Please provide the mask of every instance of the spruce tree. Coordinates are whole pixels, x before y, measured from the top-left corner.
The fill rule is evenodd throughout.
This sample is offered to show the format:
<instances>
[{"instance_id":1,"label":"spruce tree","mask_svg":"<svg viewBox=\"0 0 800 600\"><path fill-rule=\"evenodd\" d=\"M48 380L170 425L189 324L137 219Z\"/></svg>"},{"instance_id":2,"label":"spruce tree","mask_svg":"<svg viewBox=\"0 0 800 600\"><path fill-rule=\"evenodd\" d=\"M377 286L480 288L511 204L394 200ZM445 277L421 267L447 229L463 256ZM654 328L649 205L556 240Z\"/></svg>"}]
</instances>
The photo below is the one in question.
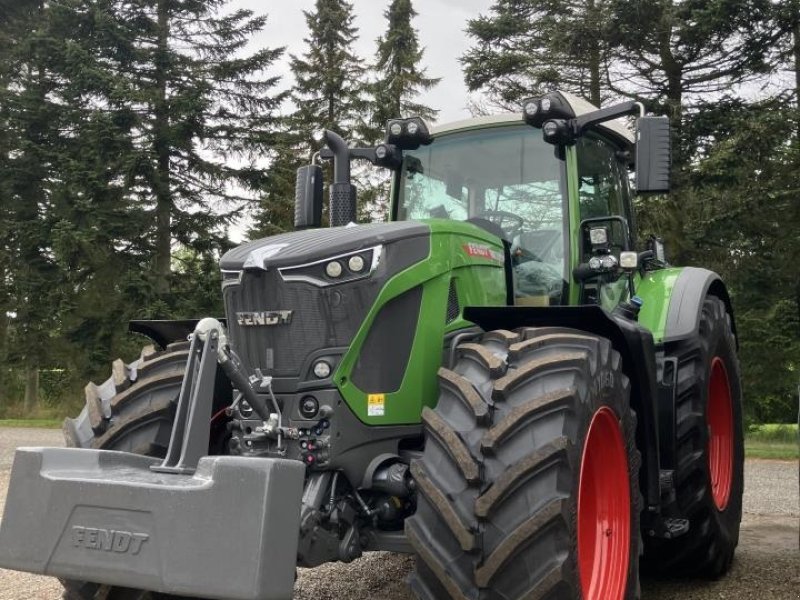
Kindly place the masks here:
<instances>
[{"instance_id":1,"label":"spruce tree","mask_svg":"<svg viewBox=\"0 0 800 600\"><path fill-rule=\"evenodd\" d=\"M684 166L689 159L691 151L680 134L685 115L692 113L692 105L704 95L734 93L738 86L764 76L770 70L769 57L779 35L771 23L773 8L770 0L745 0L734 2L727 0L709 0L702 2L681 2L673 0L612 0L613 17L608 34L610 43L619 48L617 65L608 71L607 84L613 92L643 100L651 107L666 111L676 131L675 159L678 166Z\"/></svg>"},{"instance_id":2,"label":"spruce tree","mask_svg":"<svg viewBox=\"0 0 800 600\"><path fill-rule=\"evenodd\" d=\"M226 241L225 227L262 187L266 172L260 161L273 144L278 108L285 95L274 90L279 79L268 72L284 50L267 48L248 54L245 49L252 36L263 29L267 18L242 9L224 14L225 0L195 0L175 3L167 0L143 0L133 4L119 0L85 0L99 6L101 34L107 39L108 78L115 82L106 100L119 119L125 122L132 144L126 158L129 170L126 187L146 211L139 215L141 251L153 257L154 290L168 305L173 246L205 244L220 248Z\"/></svg>"},{"instance_id":3,"label":"spruce tree","mask_svg":"<svg viewBox=\"0 0 800 600\"><path fill-rule=\"evenodd\" d=\"M393 0L385 13L388 24L387 33L377 40L377 61L374 68L378 76L376 81L371 85L374 104L372 118L372 123L375 128L374 139L382 139L386 123L390 118L420 116L426 119L434 119L439 112L418 102L419 93L429 90L440 82L440 78L431 78L426 75L426 69L421 66L425 49L420 47L417 33L412 24L412 20L417 14L412 5L412 0Z\"/></svg>"},{"instance_id":4,"label":"spruce tree","mask_svg":"<svg viewBox=\"0 0 800 600\"><path fill-rule=\"evenodd\" d=\"M467 31L475 44L461 59L464 69L465 80L470 91L483 91L491 103L510 110L517 110L522 99L556 89L562 89L576 93L596 105L600 105L604 95L604 74L611 57L611 48L606 37L609 15L608 0L495 0L488 15L482 15L469 21Z\"/></svg>"},{"instance_id":5,"label":"spruce tree","mask_svg":"<svg viewBox=\"0 0 800 600\"><path fill-rule=\"evenodd\" d=\"M305 41L307 48L303 55L291 57L291 68L295 81L291 97L296 109L291 118L292 129L299 134L308 159L319 144L314 141L315 134L323 129L330 129L348 140L358 136L358 132L363 130L365 123L364 114L367 107L364 80L366 70L362 65L362 60L354 53L353 45L359 35L354 23L353 5L345 0L316 0L314 11L303 11L309 31Z\"/></svg>"},{"instance_id":6,"label":"spruce tree","mask_svg":"<svg viewBox=\"0 0 800 600\"><path fill-rule=\"evenodd\" d=\"M25 410L33 409L38 397L39 369L55 359L60 343L60 317L64 308L67 288L51 243L51 234L59 192L63 190L64 178L60 175L68 163L65 154L70 137L64 132L70 132L75 122L75 111L65 102L63 77L58 72L66 50L63 40L65 29L59 29L49 6L43 2L29 2L18 6L11 18L0 26L0 125L0 265L3 277L2 287L4 344L8 352L4 358L23 373L25 384Z\"/></svg>"},{"instance_id":7,"label":"spruce tree","mask_svg":"<svg viewBox=\"0 0 800 600\"><path fill-rule=\"evenodd\" d=\"M298 149L298 135L285 130L279 138L273 151L271 161L266 179L254 217L254 223L249 232L249 236L252 240L293 230L294 225L294 206L297 169L303 164Z\"/></svg>"}]
</instances>

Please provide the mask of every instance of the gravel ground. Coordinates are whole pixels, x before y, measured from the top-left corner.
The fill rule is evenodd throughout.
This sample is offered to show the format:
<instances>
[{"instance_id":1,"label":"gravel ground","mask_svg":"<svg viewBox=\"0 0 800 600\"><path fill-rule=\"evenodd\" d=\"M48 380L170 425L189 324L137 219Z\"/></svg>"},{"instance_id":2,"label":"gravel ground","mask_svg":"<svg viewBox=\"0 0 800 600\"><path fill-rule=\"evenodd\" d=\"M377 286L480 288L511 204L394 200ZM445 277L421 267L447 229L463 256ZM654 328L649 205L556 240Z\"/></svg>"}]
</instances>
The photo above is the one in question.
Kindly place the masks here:
<instances>
[{"instance_id":1,"label":"gravel ground","mask_svg":"<svg viewBox=\"0 0 800 600\"><path fill-rule=\"evenodd\" d=\"M643 600L668 600L678 598L685 600L800 600L800 554L798 546L798 519L800 512L798 464L794 462L752 460L746 462L745 513L737 557L731 573L720 581L643 581ZM412 566L412 559L408 556L374 553L348 565L336 564L323 566L313 570L301 570L295 592L295 600L413 600L405 585L405 579ZM0 507L4 503L14 448L21 445L35 446L62 445L60 431L29 429L0 429ZM60 587L54 579L0 570L0 600L55 600L60 598Z\"/></svg>"}]
</instances>

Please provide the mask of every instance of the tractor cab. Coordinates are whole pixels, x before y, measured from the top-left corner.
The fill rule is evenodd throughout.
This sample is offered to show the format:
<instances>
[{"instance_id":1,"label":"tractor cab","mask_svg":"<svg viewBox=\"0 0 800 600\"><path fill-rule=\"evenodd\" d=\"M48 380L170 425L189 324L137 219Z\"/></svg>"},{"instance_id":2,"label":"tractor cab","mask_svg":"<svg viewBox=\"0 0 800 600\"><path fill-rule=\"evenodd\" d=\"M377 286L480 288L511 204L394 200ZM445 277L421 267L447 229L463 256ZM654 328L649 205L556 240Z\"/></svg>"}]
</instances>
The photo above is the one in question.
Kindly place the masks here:
<instances>
[{"instance_id":1,"label":"tractor cab","mask_svg":"<svg viewBox=\"0 0 800 600\"><path fill-rule=\"evenodd\" d=\"M524 114L479 118L431 128L419 118L389 121L385 143L374 149L348 149L328 134L329 147L321 155L338 163L335 172L345 178L343 162L364 157L393 171L390 221L422 221L444 220L469 222L500 238L507 249L513 305L541 307L597 303L610 311L635 291L634 277L640 260L658 260L653 247L640 254L633 252L635 233L631 171L636 172L636 193L668 192L669 148L668 124L665 118L643 117L641 105L629 102L601 110L568 93L558 92L524 102ZM356 191L352 188L343 194L344 181L335 182L331 189L331 219L343 211L336 204ZM638 115L637 140L630 130L614 119L630 115Z\"/></svg>"}]
</instances>

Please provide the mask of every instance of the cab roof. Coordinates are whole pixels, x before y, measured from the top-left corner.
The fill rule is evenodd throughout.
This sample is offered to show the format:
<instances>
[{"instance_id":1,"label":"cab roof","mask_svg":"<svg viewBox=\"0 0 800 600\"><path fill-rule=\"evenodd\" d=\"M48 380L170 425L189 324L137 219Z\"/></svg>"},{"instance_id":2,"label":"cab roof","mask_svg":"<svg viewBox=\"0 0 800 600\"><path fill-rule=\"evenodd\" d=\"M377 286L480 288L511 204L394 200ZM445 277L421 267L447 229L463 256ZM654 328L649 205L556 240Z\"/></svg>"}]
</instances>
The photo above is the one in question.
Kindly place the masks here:
<instances>
[{"instance_id":1,"label":"cab roof","mask_svg":"<svg viewBox=\"0 0 800 600\"><path fill-rule=\"evenodd\" d=\"M429 127L431 134L435 137L446 134L469 130L487 128L499 125L524 124L524 120L521 108L519 113L510 113L478 117ZM623 141L631 145L635 143L634 135L622 119L601 123L599 127ZM565 92L554 92L561 96L573 110L576 117L599 109L578 96Z\"/></svg>"}]
</instances>

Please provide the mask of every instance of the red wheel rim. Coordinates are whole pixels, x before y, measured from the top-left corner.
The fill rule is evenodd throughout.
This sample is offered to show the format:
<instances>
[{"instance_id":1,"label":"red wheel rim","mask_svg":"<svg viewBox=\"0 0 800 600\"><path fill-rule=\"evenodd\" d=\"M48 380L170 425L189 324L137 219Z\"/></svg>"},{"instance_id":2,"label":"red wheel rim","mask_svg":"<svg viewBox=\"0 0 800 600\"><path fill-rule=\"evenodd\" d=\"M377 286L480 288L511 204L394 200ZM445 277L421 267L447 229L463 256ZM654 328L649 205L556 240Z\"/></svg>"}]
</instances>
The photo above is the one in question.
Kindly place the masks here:
<instances>
[{"instance_id":1,"label":"red wheel rim","mask_svg":"<svg viewBox=\"0 0 800 600\"><path fill-rule=\"evenodd\" d=\"M707 413L707 422L709 434L708 453L709 469L713 500L718 510L723 511L727 506L730 496L732 483L733 463L733 417L731 396L727 372L723 359L716 357L712 360L709 387Z\"/></svg>"},{"instance_id":2,"label":"red wheel rim","mask_svg":"<svg viewBox=\"0 0 800 600\"><path fill-rule=\"evenodd\" d=\"M596 412L590 425L583 451L578 494L578 562L584 600L622 600L627 582L630 557L631 511L629 473L626 448L619 420L611 409L604 407Z\"/></svg>"}]
</instances>

